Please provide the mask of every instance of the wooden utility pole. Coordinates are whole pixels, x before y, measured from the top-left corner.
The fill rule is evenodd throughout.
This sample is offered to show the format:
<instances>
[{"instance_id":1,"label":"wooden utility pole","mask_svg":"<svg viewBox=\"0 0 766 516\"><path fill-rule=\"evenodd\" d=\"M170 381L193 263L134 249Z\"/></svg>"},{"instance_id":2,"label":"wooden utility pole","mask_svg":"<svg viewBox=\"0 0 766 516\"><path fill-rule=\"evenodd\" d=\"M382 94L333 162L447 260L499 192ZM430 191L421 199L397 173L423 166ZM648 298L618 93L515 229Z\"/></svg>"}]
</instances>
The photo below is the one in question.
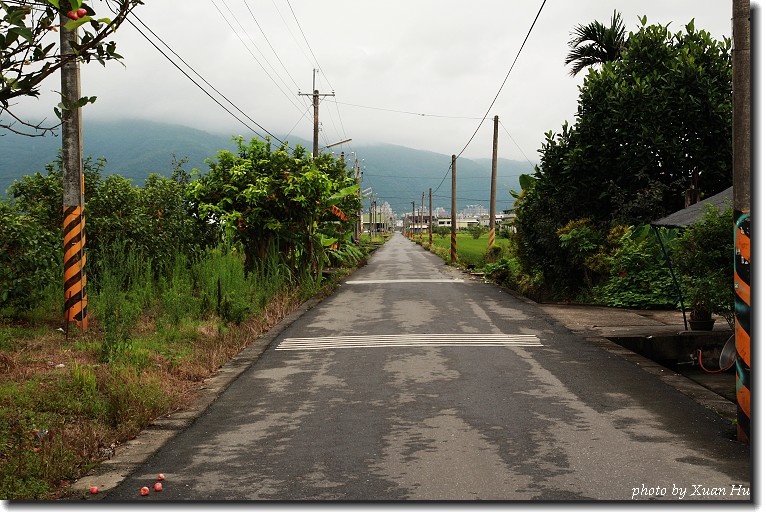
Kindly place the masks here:
<instances>
[{"instance_id":1,"label":"wooden utility pole","mask_svg":"<svg viewBox=\"0 0 766 516\"><path fill-rule=\"evenodd\" d=\"M411 201L412 207L412 213L411 218L412 222L410 226L410 236L414 238L414 231L416 218L415 213L415 201Z\"/></svg>"},{"instance_id":2,"label":"wooden utility pole","mask_svg":"<svg viewBox=\"0 0 766 516\"><path fill-rule=\"evenodd\" d=\"M319 101L320 97L330 96L334 96L335 92L322 94L316 89L316 73L320 70L314 69L313 72L313 85L311 94L304 94L299 92L299 95L303 95L306 96L311 95L313 100L314 117L313 140L313 150L312 154L315 159L319 154Z\"/></svg>"},{"instance_id":3,"label":"wooden utility pole","mask_svg":"<svg viewBox=\"0 0 766 516\"><path fill-rule=\"evenodd\" d=\"M432 245L433 241L433 235L432 237L433 229L433 220L432 197L432 188L429 188L429 222L428 229L429 241L429 245Z\"/></svg>"},{"instance_id":4,"label":"wooden utility pole","mask_svg":"<svg viewBox=\"0 0 766 516\"><path fill-rule=\"evenodd\" d=\"M456 200L456 161L457 157L453 153L452 158L452 183L451 216L451 244L450 257L451 263L455 263L457 260L457 249L456 238L457 226L456 209L457 205Z\"/></svg>"},{"instance_id":5,"label":"wooden utility pole","mask_svg":"<svg viewBox=\"0 0 766 516\"><path fill-rule=\"evenodd\" d=\"M421 199L420 221L420 232L419 230L420 236L420 240L422 243L423 238L424 218L424 192L422 192Z\"/></svg>"},{"instance_id":6,"label":"wooden utility pole","mask_svg":"<svg viewBox=\"0 0 766 516\"><path fill-rule=\"evenodd\" d=\"M499 118L496 114L494 117L493 147L492 154L491 186L489 224L489 234L488 247L491 248L495 243L495 228L496 206L496 182L497 176L498 142L498 128Z\"/></svg>"},{"instance_id":7,"label":"wooden utility pole","mask_svg":"<svg viewBox=\"0 0 766 516\"><path fill-rule=\"evenodd\" d=\"M750 290L750 247L751 132L751 32L749 0L733 0L732 17L733 38L732 59L733 115L732 146L734 233L734 267L736 363L737 431L738 441L750 443L751 399L750 323L751 319Z\"/></svg>"},{"instance_id":8,"label":"wooden utility pole","mask_svg":"<svg viewBox=\"0 0 766 516\"><path fill-rule=\"evenodd\" d=\"M83 331L87 331L87 307L85 262L84 203L84 181L82 163L82 128L81 107L68 108L62 109L62 156L64 235L64 284L65 314L68 336L68 326L70 321L74 321ZM61 68L61 93L63 106L74 106L80 98L80 73L78 60L72 58L77 40L77 29L70 31L62 27L69 21L62 12L61 16L62 26L60 30L60 59L65 61Z\"/></svg>"},{"instance_id":9,"label":"wooden utility pole","mask_svg":"<svg viewBox=\"0 0 766 516\"><path fill-rule=\"evenodd\" d=\"M355 158L355 163L354 167L355 175L355 179L358 187L357 191L357 195L360 203L360 207L358 213L357 221L355 225L355 241L360 241L362 237L363 230L362 211L362 207L361 202L362 198L361 187L361 182L360 171L358 163L358 158Z\"/></svg>"}]
</instances>

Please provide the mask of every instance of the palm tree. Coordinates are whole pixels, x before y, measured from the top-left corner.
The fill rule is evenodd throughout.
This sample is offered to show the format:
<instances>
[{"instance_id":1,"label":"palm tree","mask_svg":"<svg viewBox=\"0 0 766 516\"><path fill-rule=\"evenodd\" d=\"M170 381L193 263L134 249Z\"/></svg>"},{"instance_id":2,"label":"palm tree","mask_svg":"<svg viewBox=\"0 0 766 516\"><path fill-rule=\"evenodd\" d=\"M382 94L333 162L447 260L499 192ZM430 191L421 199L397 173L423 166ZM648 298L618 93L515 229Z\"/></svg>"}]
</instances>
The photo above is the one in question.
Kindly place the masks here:
<instances>
[{"instance_id":1,"label":"palm tree","mask_svg":"<svg viewBox=\"0 0 766 516\"><path fill-rule=\"evenodd\" d=\"M619 59L625 45L626 37L625 27L620 14L615 9L609 28L597 21L592 22L586 25L578 25L575 29L569 42L571 50L565 60L565 65L573 64L570 75L574 76L585 68Z\"/></svg>"}]
</instances>

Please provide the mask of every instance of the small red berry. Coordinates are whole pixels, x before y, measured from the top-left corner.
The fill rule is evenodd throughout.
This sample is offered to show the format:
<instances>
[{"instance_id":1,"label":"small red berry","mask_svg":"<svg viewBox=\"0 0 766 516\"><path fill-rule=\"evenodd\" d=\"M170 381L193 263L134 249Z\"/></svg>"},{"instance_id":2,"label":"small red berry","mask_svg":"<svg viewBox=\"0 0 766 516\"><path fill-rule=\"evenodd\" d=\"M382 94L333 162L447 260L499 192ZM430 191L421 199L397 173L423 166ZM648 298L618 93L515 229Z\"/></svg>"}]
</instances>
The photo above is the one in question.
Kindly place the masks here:
<instances>
[{"instance_id":1,"label":"small red berry","mask_svg":"<svg viewBox=\"0 0 766 516\"><path fill-rule=\"evenodd\" d=\"M89 492L94 495L98 493L98 491L99 491L97 486L93 486L89 488Z\"/></svg>"},{"instance_id":2,"label":"small red berry","mask_svg":"<svg viewBox=\"0 0 766 516\"><path fill-rule=\"evenodd\" d=\"M81 8L76 11L76 14L79 19L80 18L87 16L87 12L85 8Z\"/></svg>"},{"instance_id":3,"label":"small red berry","mask_svg":"<svg viewBox=\"0 0 766 516\"><path fill-rule=\"evenodd\" d=\"M71 11L71 10L67 13L67 17L73 20L77 20L79 16L78 15L75 11Z\"/></svg>"},{"instance_id":4,"label":"small red berry","mask_svg":"<svg viewBox=\"0 0 766 516\"><path fill-rule=\"evenodd\" d=\"M158 482L156 483L155 483L153 487L156 492L158 492L162 491L163 488L162 483Z\"/></svg>"},{"instance_id":5,"label":"small red berry","mask_svg":"<svg viewBox=\"0 0 766 516\"><path fill-rule=\"evenodd\" d=\"M143 486L142 488L141 486L140 492L141 496L147 496L149 493L149 488L145 486Z\"/></svg>"},{"instance_id":6,"label":"small red berry","mask_svg":"<svg viewBox=\"0 0 766 516\"><path fill-rule=\"evenodd\" d=\"M162 481L163 480L165 479L165 475L163 473L159 473L158 476L158 480Z\"/></svg>"}]
</instances>

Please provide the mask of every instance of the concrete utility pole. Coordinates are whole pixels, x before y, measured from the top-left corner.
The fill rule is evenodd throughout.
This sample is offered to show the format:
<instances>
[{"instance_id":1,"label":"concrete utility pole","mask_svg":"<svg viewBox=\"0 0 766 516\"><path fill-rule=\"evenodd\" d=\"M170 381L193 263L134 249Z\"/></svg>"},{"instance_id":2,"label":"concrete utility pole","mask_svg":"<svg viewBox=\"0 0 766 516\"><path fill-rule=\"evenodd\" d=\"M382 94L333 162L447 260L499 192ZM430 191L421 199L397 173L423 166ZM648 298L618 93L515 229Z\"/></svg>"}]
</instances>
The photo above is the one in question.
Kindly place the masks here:
<instances>
[{"instance_id":1,"label":"concrete utility pole","mask_svg":"<svg viewBox=\"0 0 766 516\"><path fill-rule=\"evenodd\" d=\"M377 233L376 218L376 202L374 193L371 198L370 211L370 226L371 242Z\"/></svg>"},{"instance_id":2,"label":"concrete utility pole","mask_svg":"<svg viewBox=\"0 0 766 516\"><path fill-rule=\"evenodd\" d=\"M413 222L411 224L411 236L414 236L414 231L416 218L415 213L415 201L411 201L412 207L412 213L411 218Z\"/></svg>"},{"instance_id":3,"label":"concrete utility pole","mask_svg":"<svg viewBox=\"0 0 766 516\"><path fill-rule=\"evenodd\" d=\"M87 307L85 262L84 203L84 181L82 165L82 129L81 108L76 107L72 109L62 109L62 155L64 234L64 289L67 336L69 322L74 321L83 331L87 331ZM74 105L80 98L80 78L79 63L77 59L72 59L61 66L61 85L62 101L65 106ZM70 31L61 26L60 35L60 59L71 58L74 54L74 47L77 42L77 29ZM62 12L61 17L62 25L69 21Z\"/></svg>"},{"instance_id":4,"label":"concrete utility pole","mask_svg":"<svg viewBox=\"0 0 766 516\"><path fill-rule=\"evenodd\" d=\"M422 192L421 199L420 221L420 241L422 242L423 238L424 216L424 192Z\"/></svg>"},{"instance_id":5,"label":"concrete utility pole","mask_svg":"<svg viewBox=\"0 0 766 516\"><path fill-rule=\"evenodd\" d=\"M313 98L314 118L313 143L313 150L312 155L316 158L319 154L319 98L327 96L335 96L334 92L327 94L320 94L316 87L316 73L320 70L314 69L313 72L313 85L312 89L313 93L309 94L304 94L299 92L299 95L309 96L310 94Z\"/></svg>"},{"instance_id":6,"label":"concrete utility pole","mask_svg":"<svg viewBox=\"0 0 766 516\"><path fill-rule=\"evenodd\" d=\"M357 195L359 199L360 204L360 208L357 214L358 215L356 224L355 225L355 240L357 243L361 239L363 230L361 201L362 197L361 188L361 182L360 171L358 162L358 158L355 158L355 163L354 167L355 175L355 179L358 187L357 191Z\"/></svg>"},{"instance_id":7,"label":"concrete utility pole","mask_svg":"<svg viewBox=\"0 0 766 516\"><path fill-rule=\"evenodd\" d=\"M491 248L495 243L495 228L496 206L496 183L497 175L498 141L498 128L499 118L496 114L494 117L493 147L492 154L491 186L489 224L489 234L488 247Z\"/></svg>"},{"instance_id":8,"label":"concrete utility pole","mask_svg":"<svg viewBox=\"0 0 766 516\"><path fill-rule=\"evenodd\" d=\"M751 132L751 46L750 0L733 0L732 16L733 39L732 58L733 117L732 135L734 235L734 267L736 364L737 427L738 441L750 442L751 400L750 322L751 318L750 293L750 247Z\"/></svg>"},{"instance_id":9,"label":"concrete utility pole","mask_svg":"<svg viewBox=\"0 0 766 516\"><path fill-rule=\"evenodd\" d=\"M432 198L432 188L429 188L429 222L428 229L429 241L429 245L432 245L433 241L433 235L432 237L433 229L433 221Z\"/></svg>"},{"instance_id":10,"label":"concrete utility pole","mask_svg":"<svg viewBox=\"0 0 766 516\"><path fill-rule=\"evenodd\" d=\"M457 157L453 153L452 158L452 183L451 216L451 242L450 259L453 264L457 261L457 254L456 235L457 229L456 206L456 161Z\"/></svg>"}]
</instances>

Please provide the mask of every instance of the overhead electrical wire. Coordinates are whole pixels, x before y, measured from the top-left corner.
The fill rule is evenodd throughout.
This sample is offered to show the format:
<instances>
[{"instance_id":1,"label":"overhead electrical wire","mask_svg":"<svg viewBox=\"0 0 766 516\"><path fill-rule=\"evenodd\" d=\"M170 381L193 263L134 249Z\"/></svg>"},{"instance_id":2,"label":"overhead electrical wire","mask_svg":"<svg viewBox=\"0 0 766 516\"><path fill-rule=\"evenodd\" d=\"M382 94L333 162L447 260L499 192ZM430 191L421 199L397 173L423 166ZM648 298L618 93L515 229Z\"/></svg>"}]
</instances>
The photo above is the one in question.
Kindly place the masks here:
<instances>
[{"instance_id":1,"label":"overhead electrical wire","mask_svg":"<svg viewBox=\"0 0 766 516\"><path fill-rule=\"evenodd\" d=\"M473 140L484 122L487 118L492 108L496 102L506 83L531 33L534 28L545 5L547 0L543 0L537 13L520 47L518 52L507 73L482 120L461 151L456 155L456 159L460 157ZM435 192L441 187L450 171L452 165L450 165L442 180L434 191Z\"/></svg>"},{"instance_id":2,"label":"overhead electrical wire","mask_svg":"<svg viewBox=\"0 0 766 516\"><path fill-rule=\"evenodd\" d=\"M230 100L198 72L188 63L145 23L132 11L129 17L125 19L129 24L177 69L206 95L241 124L246 127L255 134L265 139L266 137L256 130L226 107L181 67L131 20L130 17L134 18L178 59L198 77L210 88L218 94L245 118L258 127L272 138L280 143L284 144L284 142L278 138L267 129L257 122Z\"/></svg>"},{"instance_id":3,"label":"overhead electrical wire","mask_svg":"<svg viewBox=\"0 0 766 516\"><path fill-rule=\"evenodd\" d=\"M243 2L253 19L253 20L263 36L269 46L277 59L286 73L297 89L301 89L287 68L267 36L257 19L247 0L243 0Z\"/></svg>"},{"instance_id":4,"label":"overhead electrical wire","mask_svg":"<svg viewBox=\"0 0 766 516\"><path fill-rule=\"evenodd\" d=\"M283 15L281 11L274 0L271 0L278 14L282 20L289 34L303 55L306 60L312 68L316 67L316 63L313 63L307 55L293 33Z\"/></svg>"},{"instance_id":5,"label":"overhead electrical wire","mask_svg":"<svg viewBox=\"0 0 766 516\"><path fill-rule=\"evenodd\" d=\"M293 16L306 45L308 47L309 51L314 59L314 64L315 62L317 68L321 69L319 62L310 45L295 12L292 7L289 0L285 0ZM330 82L328 78L328 85L330 85Z\"/></svg>"},{"instance_id":6,"label":"overhead electrical wire","mask_svg":"<svg viewBox=\"0 0 766 516\"><path fill-rule=\"evenodd\" d=\"M136 15L131 12L130 16L137 21L159 41L177 58L208 86L253 124L255 125L275 140L283 144L285 143L260 124L254 120L210 83L190 65L161 38ZM140 35L145 39L176 68L193 83L204 93L229 114L255 134L265 139L265 136L256 130L225 106L181 67L144 32L128 17L126 21L137 30Z\"/></svg>"},{"instance_id":7,"label":"overhead electrical wire","mask_svg":"<svg viewBox=\"0 0 766 516\"><path fill-rule=\"evenodd\" d=\"M483 117L454 116L446 115L432 114L417 112L385 108L355 104L336 101L329 101L337 104L361 108L381 111L425 117L429 117L451 119L483 120Z\"/></svg>"},{"instance_id":8,"label":"overhead electrical wire","mask_svg":"<svg viewBox=\"0 0 766 516\"><path fill-rule=\"evenodd\" d=\"M291 95L287 94L272 76L265 67L255 55L244 40L221 10L214 0L210 0L210 1L233 32L238 38L249 52L253 59L279 90L298 111L301 112L303 108L297 104ZM239 25L243 32L247 33L252 44L265 60L265 57L239 21L236 15L231 10L225 0L220 0L229 11L232 16ZM267 60L267 64L271 65ZM289 87L285 83L285 87Z\"/></svg>"},{"instance_id":9,"label":"overhead electrical wire","mask_svg":"<svg viewBox=\"0 0 766 516\"><path fill-rule=\"evenodd\" d=\"M516 146L527 161L533 168L535 166L529 159L526 155L523 150L518 144L508 130L501 121L499 121L501 126L511 140Z\"/></svg>"},{"instance_id":10,"label":"overhead electrical wire","mask_svg":"<svg viewBox=\"0 0 766 516\"><path fill-rule=\"evenodd\" d=\"M335 89L332 85L328 77L325 73L323 67L321 67L317 58L308 40L304 31L292 6L289 0L285 0L290 10L309 51L314 59L317 68L323 76L324 76L331 91L335 92ZM348 138L347 137L341 115L337 103L335 104L336 110L341 127L341 131L339 134L342 140ZM334 127L334 120L330 114L330 118ZM335 128L336 132L338 132L336 126Z\"/></svg>"}]
</instances>

